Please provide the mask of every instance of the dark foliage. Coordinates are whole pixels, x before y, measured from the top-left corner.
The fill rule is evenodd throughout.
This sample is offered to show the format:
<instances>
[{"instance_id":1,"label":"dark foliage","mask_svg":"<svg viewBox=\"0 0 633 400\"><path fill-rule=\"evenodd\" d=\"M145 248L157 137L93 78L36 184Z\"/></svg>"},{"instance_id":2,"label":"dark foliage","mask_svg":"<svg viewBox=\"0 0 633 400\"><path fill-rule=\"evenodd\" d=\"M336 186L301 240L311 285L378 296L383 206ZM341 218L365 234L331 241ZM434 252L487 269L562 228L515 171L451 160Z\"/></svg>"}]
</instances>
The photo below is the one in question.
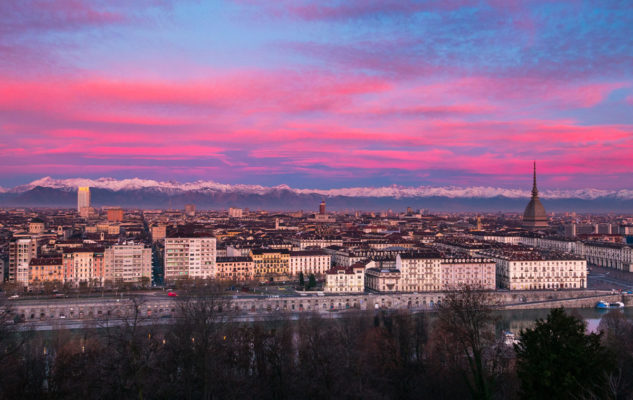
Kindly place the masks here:
<instances>
[{"instance_id":1,"label":"dark foliage","mask_svg":"<svg viewBox=\"0 0 633 400\"><path fill-rule=\"evenodd\" d=\"M602 332L586 334L586 327L584 321L567 313L562 308L552 309L545 320L538 319L534 328L522 331L519 343L515 345L517 356L517 373L521 383L520 396L525 399L568 399L591 398L608 398L608 376L613 371L614 365L611 355L601 343Z\"/></svg>"},{"instance_id":2,"label":"dark foliage","mask_svg":"<svg viewBox=\"0 0 633 400\"><path fill-rule=\"evenodd\" d=\"M364 399L453 399L482 398L511 399L518 395L513 348L500 345L494 333L494 319L479 292L462 292L447 300L436 314L374 311L334 319L308 314L296 321L285 320L247 323L227 322L217 297L206 295L179 299L181 313L186 316L172 324L154 324L151 318L134 312L115 322L105 321L93 329L16 334L7 326L0 327L0 399ZM519 350L523 396L527 398L563 398L572 391L576 398L630 398L631 350L631 324L614 316L605 320L605 335L585 335L581 322L557 311L546 321L540 321L535 330L527 330ZM611 369L601 339L606 347L623 347L615 368ZM537 381L549 373L551 384L567 388L545 387ZM568 382L582 380L579 386L560 383L557 378ZM544 343L535 347L532 334ZM540 336L543 330L557 334Z\"/></svg>"}]
</instances>

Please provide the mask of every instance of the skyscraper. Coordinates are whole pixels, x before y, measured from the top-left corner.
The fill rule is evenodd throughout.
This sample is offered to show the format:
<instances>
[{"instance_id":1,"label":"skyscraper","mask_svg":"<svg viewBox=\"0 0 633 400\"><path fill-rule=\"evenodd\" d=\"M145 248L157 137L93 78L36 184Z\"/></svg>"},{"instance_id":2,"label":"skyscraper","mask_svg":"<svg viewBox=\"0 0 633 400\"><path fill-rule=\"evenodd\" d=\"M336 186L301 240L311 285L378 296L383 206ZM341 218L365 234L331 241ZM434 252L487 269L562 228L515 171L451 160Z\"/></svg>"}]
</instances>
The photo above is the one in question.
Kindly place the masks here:
<instances>
[{"instance_id":1,"label":"skyscraper","mask_svg":"<svg viewBox=\"0 0 633 400\"><path fill-rule=\"evenodd\" d=\"M82 208L86 208L90 207L90 188L88 187L80 187L78 188L77 207L77 211L80 212Z\"/></svg>"},{"instance_id":2,"label":"skyscraper","mask_svg":"<svg viewBox=\"0 0 633 400\"><path fill-rule=\"evenodd\" d=\"M322 200L320 204L319 210L319 214L321 215L325 215L326 213L326 205L325 200Z\"/></svg>"}]
</instances>

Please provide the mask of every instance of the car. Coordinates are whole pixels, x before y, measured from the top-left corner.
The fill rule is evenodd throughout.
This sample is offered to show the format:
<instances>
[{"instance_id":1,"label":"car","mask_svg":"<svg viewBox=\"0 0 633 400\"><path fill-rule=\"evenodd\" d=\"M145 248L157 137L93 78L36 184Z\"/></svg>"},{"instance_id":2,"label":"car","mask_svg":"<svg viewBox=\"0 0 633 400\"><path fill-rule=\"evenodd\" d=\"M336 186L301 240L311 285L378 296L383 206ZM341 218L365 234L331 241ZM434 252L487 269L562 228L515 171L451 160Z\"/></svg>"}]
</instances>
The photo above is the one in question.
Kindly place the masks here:
<instances>
[{"instance_id":1,"label":"car","mask_svg":"<svg viewBox=\"0 0 633 400\"><path fill-rule=\"evenodd\" d=\"M168 295L170 297L177 297L178 295L174 292L168 292L167 296Z\"/></svg>"},{"instance_id":2,"label":"car","mask_svg":"<svg viewBox=\"0 0 633 400\"><path fill-rule=\"evenodd\" d=\"M19 298L19 295L16 294L11 296L10 295L9 299L15 299Z\"/></svg>"}]
</instances>

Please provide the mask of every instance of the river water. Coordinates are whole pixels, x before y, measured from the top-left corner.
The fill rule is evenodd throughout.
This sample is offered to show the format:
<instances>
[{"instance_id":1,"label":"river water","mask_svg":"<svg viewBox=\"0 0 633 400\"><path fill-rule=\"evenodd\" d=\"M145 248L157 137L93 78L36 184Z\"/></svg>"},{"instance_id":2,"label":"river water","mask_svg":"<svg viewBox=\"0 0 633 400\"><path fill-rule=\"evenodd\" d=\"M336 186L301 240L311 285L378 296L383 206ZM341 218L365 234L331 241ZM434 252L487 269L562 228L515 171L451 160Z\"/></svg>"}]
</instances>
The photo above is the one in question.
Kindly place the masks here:
<instances>
[{"instance_id":1,"label":"river water","mask_svg":"<svg viewBox=\"0 0 633 400\"><path fill-rule=\"evenodd\" d=\"M546 319L549 309L536 309L532 310L507 310L495 312L500 318L497 324L498 330L509 331L518 334L521 329L530 328L534 326L536 319ZM621 313L629 320L633 320L633 308L629 308L606 310L600 310L593 308L580 308L578 309L566 309L567 312L581 317L587 324L587 331L592 332L596 332L602 317L608 313L616 312Z\"/></svg>"}]
</instances>

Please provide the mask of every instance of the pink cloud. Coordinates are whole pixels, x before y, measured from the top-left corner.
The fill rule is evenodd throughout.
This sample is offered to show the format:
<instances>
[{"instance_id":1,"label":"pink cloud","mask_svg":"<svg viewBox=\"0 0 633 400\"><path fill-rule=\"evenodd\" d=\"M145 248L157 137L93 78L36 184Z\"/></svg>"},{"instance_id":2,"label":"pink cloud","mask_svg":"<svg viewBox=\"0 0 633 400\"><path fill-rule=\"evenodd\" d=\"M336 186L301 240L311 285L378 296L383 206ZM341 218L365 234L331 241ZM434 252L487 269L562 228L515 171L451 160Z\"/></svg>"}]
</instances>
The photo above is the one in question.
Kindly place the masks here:
<instances>
[{"instance_id":1,"label":"pink cloud","mask_svg":"<svg viewBox=\"0 0 633 400\"><path fill-rule=\"evenodd\" d=\"M525 174L525 167L535 158L552 173L569 175L608 170L623 173L633 166L629 155L633 150L632 127L628 125L583 126L570 119L542 119L535 113L515 110L594 105L623 83L573 85L544 80L474 77L437 82L421 80L413 84L362 75L313 71L309 74L262 71L215 72L187 81L148 79L117 80L106 77L66 77L37 80L0 78L0 111L4 146L0 146L5 174L11 173L6 164L22 164L31 174L46 170L48 165L67 165L63 170L71 170L72 159L77 170L121 171L112 165L124 161L132 171L176 174L189 170L198 177L211 171L234 176L241 174L304 174L327 177L353 176L354 171L372 175L388 170L422 176L434 170L502 177ZM207 166L196 165L202 160L209 160ZM171 170L159 165L169 161Z\"/></svg>"}]
</instances>

